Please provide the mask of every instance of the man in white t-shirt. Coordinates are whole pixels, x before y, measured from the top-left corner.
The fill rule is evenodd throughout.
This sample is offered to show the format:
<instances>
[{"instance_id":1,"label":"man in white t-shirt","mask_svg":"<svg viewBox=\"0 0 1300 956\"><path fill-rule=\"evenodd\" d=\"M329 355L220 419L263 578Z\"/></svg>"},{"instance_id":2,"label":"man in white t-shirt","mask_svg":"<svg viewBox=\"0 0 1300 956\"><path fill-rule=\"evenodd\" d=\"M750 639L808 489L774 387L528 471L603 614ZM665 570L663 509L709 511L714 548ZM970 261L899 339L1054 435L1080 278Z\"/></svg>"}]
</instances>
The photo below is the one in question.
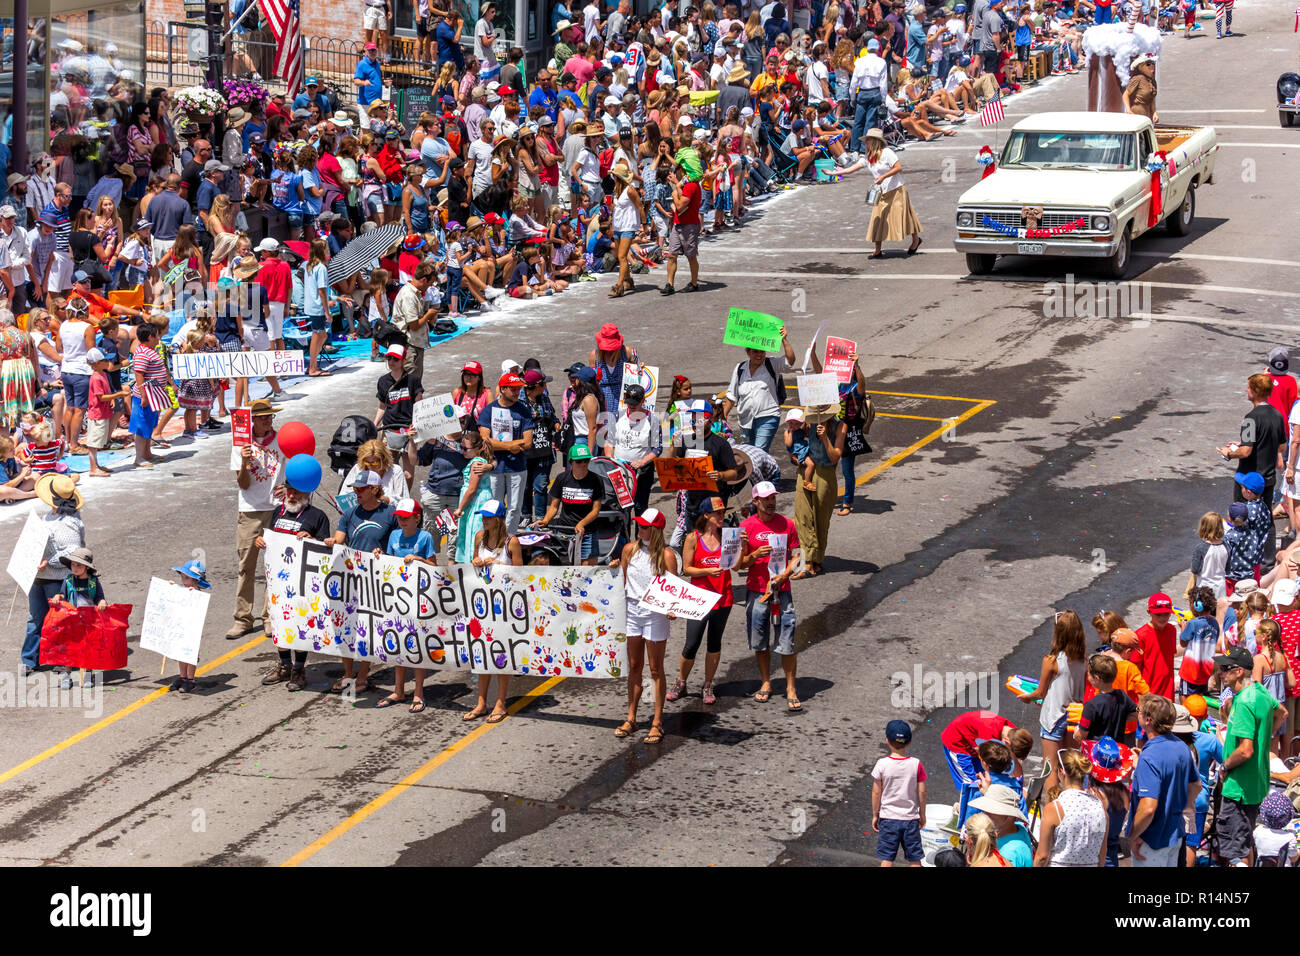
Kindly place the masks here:
<instances>
[{"instance_id":1,"label":"man in white t-shirt","mask_svg":"<svg viewBox=\"0 0 1300 956\"><path fill-rule=\"evenodd\" d=\"M596 0L593 0L583 8L584 24L584 38L589 43L594 39L600 36L600 11Z\"/></svg>"},{"instance_id":2,"label":"man in white t-shirt","mask_svg":"<svg viewBox=\"0 0 1300 956\"><path fill-rule=\"evenodd\" d=\"M829 74L829 69L826 61L828 56L828 49L826 44L819 40L813 45L811 53L812 61L805 73L805 83L807 94L807 102L813 106L830 97Z\"/></svg>"},{"instance_id":3,"label":"man in white t-shirt","mask_svg":"<svg viewBox=\"0 0 1300 956\"><path fill-rule=\"evenodd\" d=\"M279 448L273 425L273 415L281 409L274 407L268 399L257 399L251 404L252 436L251 445L231 449L231 469L237 473L238 501L237 535L238 583L233 625L226 634L227 639L236 639L259 627L252 614L259 552L254 542L268 527L276 507L277 489L283 482L284 457ZM261 618L265 619L265 596Z\"/></svg>"},{"instance_id":4,"label":"man in white t-shirt","mask_svg":"<svg viewBox=\"0 0 1300 956\"><path fill-rule=\"evenodd\" d=\"M484 4L480 10L480 18L476 24L474 32L474 55L480 62L480 68L489 71L497 66L498 61L493 46L496 39L496 32L493 24L493 20L496 10L495 5L489 2Z\"/></svg>"},{"instance_id":5,"label":"man in white t-shirt","mask_svg":"<svg viewBox=\"0 0 1300 956\"><path fill-rule=\"evenodd\" d=\"M481 137L469 146L467 152L467 176L471 177L473 197L477 197L480 193L491 185L492 179L491 173L492 145L495 129L495 123L489 118L483 120L480 124Z\"/></svg>"}]
</instances>

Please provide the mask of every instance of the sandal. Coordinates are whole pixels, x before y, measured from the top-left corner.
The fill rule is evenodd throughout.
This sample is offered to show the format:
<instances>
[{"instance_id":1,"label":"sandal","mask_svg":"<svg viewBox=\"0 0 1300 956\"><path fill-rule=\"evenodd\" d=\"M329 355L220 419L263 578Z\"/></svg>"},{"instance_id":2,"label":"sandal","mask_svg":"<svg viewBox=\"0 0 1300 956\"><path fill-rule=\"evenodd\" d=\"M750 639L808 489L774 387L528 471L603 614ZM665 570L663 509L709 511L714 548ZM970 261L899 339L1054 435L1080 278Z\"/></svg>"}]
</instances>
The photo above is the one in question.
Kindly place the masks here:
<instances>
[{"instance_id":1,"label":"sandal","mask_svg":"<svg viewBox=\"0 0 1300 956\"><path fill-rule=\"evenodd\" d=\"M638 729L636 723L632 721L624 721L619 727L614 730L614 735L620 739L628 737Z\"/></svg>"},{"instance_id":2,"label":"sandal","mask_svg":"<svg viewBox=\"0 0 1300 956\"><path fill-rule=\"evenodd\" d=\"M616 283L611 289L607 297L614 298L621 297L624 293L624 286L620 283Z\"/></svg>"},{"instance_id":3,"label":"sandal","mask_svg":"<svg viewBox=\"0 0 1300 956\"><path fill-rule=\"evenodd\" d=\"M771 689L764 691L760 690L753 695L754 700L759 703L765 703L769 701L771 696Z\"/></svg>"},{"instance_id":4,"label":"sandal","mask_svg":"<svg viewBox=\"0 0 1300 956\"><path fill-rule=\"evenodd\" d=\"M462 716L462 720L465 722L470 722L487 716L487 711L485 709L481 711L476 708Z\"/></svg>"},{"instance_id":5,"label":"sandal","mask_svg":"<svg viewBox=\"0 0 1300 956\"><path fill-rule=\"evenodd\" d=\"M486 723L491 724L496 724L505 720L508 715L508 712L493 712L486 718Z\"/></svg>"},{"instance_id":6,"label":"sandal","mask_svg":"<svg viewBox=\"0 0 1300 956\"><path fill-rule=\"evenodd\" d=\"M802 713L802 705L797 697L787 697L787 713Z\"/></svg>"},{"instance_id":7,"label":"sandal","mask_svg":"<svg viewBox=\"0 0 1300 956\"><path fill-rule=\"evenodd\" d=\"M643 742L649 744L653 744L661 742L664 737L664 727L660 724L652 724L652 725Z\"/></svg>"},{"instance_id":8,"label":"sandal","mask_svg":"<svg viewBox=\"0 0 1300 956\"><path fill-rule=\"evenodd\" d=\"M171 449L171 443L165 439L159 438L151 438L151 442L154 447L165 449Z\"/></svg>"},{"instance_id":9,"label":"sandal","mask_svg":"<svg viewBox=\"0 0 1300 956\"><path fill-rule=\"evenodd\" d=\"M851 514L851 507L847 505L840 505L836 511L836 515L841 516L846 516Z\"/></svg>"},{"instance_id":10,"label":"sandal","mask_svg":"<svg viewBox=\"0 0 1300 956\"><path fill-rule=\"evenodd\" d=\"M389 697L385 697L375 704L375 709L381 709L393 706L402 703L406 702L406 697L404 696L399 698ZM330 692L333 692L332 687Z\"/></svg>"},{"instance_id":11,"label":"sandal","mask_svg":"<svg viewBox=\"0 0 1300 956\"><path fill-rule=\"evenodd\" d=\"M331 686L328 691L328 693L336 694L341 693L345 690L349 681L353 680L352 678L340 677Z\"/></svg>"},{"instance_id":12,"label":"sandal","mask_svg":"<svg viewBox=\"0 0 1300 956\"><path fill-rule=\"evenodd\" d=\"M408 714L421 714L426 707L426 701L422 700L417 700L412 702L412 703L408 709Z\"/></svg>"},{"instance_id":13,"label":"sandal","mask_svg":"<svg viewBox=\"0 0 1300 956\"><path fill-rule=\"evenodd\" d=\"M703 688L702 695L703 704L710 705L716 703L716 697L712 685L706 683Z\"/></svg>"},{"instance_id":14,"label":"sandal","mask_svg":"<svg viewBox=\"0 0 1300 956\"><path fill-rule=\"evenodd\" d=\"M672 687L668 692L666 696L666 701L676 701L686 693L686 682L679 679L674 682Z\"/></svg>"}]
</instances>

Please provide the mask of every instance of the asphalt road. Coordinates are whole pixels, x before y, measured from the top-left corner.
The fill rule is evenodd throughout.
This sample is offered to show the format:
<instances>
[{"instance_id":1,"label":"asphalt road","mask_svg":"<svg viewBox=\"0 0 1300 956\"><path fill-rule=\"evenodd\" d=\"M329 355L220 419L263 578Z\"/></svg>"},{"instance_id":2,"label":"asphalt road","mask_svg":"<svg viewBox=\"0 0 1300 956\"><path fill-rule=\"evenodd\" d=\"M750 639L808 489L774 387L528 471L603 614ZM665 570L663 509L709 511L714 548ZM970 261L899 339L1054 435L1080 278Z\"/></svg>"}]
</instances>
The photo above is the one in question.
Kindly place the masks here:
<instances>
[{"instance_id":1,"label":"asphalt road","mask_svg":"<svg viewBox=\"0 0 1300 956\"><path fill-rule=\"evenodd\" d=\"M132 646L130 670L111 675L97 716L72 707L12 709L0 715L0 861L13 864L664 864L871 864L870 768L883 751L883 724L898 716L913 722L935 803L954 798L938 748L938 731L956 711L910 695L896 674L972 672L997 676L1035 672L1056 609L1120 609L1132 623L1151 589L1182 590L1199 514L1228 504L1231 477L1213 447L1236 434L1245 380L1296 324L1298 255L1287 246L1300 208L1292 187L1300 132L1277 128L1273 78L1295 64L1291 9L1277 0L1236 9L1240 38L1166 38L1158 105L1165 122L1216 125L1221 145L1215 184L1200 190L1193 234L1181 241L1161 234L1137 242L1133 281L1149 284L1151 316L1044 318L1043 298L1068 269L1091 282L1085 262L1005 260L991 278L971 279L951 246L954 202L979 175L977 148L1006 134L967 123L956 137L903 152L904 174L926 230L922 255L867 261L863 180L793 191L767 203L743 231L705 244L702 294L665 299L647 290L610 303L604 282L496 315L430 354L426 386L450 387L463 360L539 357L552 372L585 355L598 324L615 320L645 360L711 389L722 385L739 353L718 343L730 305L785 315L800 352L817 325L858 341L879 411L854 515L833 520L827 575L797 585L800 717L784 713L782 680L767 706L749 699L758 682L736 613L726 636L716 706L702 706L697 675L683 701L668 705L667 740L657 748L613 738L626 700L623 682L515 680L513 717L469 732L458 716L473 702L470 685L450 675L435 675L424 715L351 704L322 692L341 668L313 657L307 693L258 683L275 652L267 639L223 640L234 600L233 490L226 435L172 450L167 466L87 484L87 533L113 598L142 605L149 578L205 548L214 585L197 694L161 693L157 656ZM314 427L321 449L343 414L372 412L377 366L360 366L325 383L297 382L286 414ZM1008 122L1032 112L1085 105L1084 74L1053 79L1008 102ZM17 668L22 600L0 637L5 667ZM16 541L25 505L0 510L0 543ZM1032 728L1037 715L1003 691L999 704L1012 719ZM684 636L679 624L668 648L671 675ZM779 504L792 511L788 480Z\"/></svg>"}]
</instances>

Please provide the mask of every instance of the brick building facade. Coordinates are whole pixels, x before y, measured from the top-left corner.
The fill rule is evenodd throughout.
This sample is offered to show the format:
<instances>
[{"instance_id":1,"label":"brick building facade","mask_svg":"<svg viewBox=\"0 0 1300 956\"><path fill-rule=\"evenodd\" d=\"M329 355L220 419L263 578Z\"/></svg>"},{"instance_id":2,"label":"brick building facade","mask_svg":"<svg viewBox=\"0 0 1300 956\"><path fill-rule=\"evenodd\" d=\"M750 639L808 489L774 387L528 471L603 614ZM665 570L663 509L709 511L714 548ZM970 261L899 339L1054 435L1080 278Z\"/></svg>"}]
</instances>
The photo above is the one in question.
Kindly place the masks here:
<instances>
[{"instance_id":1,"label":"brick building facade","mask_svg":"<svg viewBox=\"0 0 1300 956\"><path fill-rule=\"evenodd\" d=\"M363 0L301 0L300 6L303 34L308 37L317 36L333 38L360 38L364 4ZM184 20L182 0L146 0L146 19L164 22Z\"/></svg>"}]
</instances>

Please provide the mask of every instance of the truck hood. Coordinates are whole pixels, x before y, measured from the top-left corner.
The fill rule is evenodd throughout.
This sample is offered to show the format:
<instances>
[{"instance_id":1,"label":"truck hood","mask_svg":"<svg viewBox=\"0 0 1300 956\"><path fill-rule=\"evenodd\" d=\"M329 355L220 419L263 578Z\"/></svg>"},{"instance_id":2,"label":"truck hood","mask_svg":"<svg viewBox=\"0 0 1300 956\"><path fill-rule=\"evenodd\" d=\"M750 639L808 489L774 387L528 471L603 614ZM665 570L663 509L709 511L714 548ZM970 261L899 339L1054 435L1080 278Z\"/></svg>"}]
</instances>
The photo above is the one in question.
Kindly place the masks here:
<instances>
[{"instance_id":1,"label":"truck hood","mask_svg":"<svg viewBox=\"0 0 1300 956\"><path fill-rule=\"evenodd\" d=\"M1108 208L1113 201L1149 179L1149 174L1130 171L1093 171L1066 169L1007 168L997 170L961 195L959 204L1027 205Z\"/></svg>"}]
</instances>

